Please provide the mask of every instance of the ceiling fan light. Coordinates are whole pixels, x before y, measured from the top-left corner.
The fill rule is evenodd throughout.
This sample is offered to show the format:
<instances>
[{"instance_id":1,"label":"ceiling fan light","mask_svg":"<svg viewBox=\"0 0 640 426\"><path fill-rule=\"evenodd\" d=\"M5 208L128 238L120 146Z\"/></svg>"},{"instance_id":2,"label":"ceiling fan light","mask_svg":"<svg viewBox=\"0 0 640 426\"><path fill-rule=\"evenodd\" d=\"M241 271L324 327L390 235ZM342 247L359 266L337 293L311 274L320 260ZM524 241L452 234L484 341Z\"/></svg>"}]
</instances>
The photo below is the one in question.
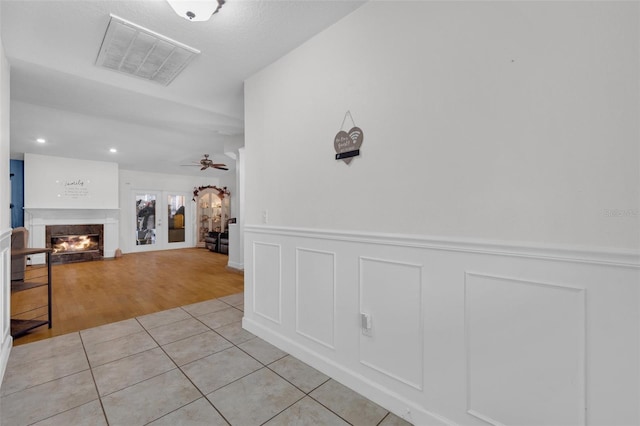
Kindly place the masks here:
<instances>
[{"instance_id":1,"label":"ceiling fan light","mask_svg":"<svg viewBox=\"0 0 640 426\"><path fill-rule=\"evenodd\" d=\"M206 21L221 8L225 1L226 0L166 0L169 4L178 15L189 21Z\"/></svg>"}]
</instances>

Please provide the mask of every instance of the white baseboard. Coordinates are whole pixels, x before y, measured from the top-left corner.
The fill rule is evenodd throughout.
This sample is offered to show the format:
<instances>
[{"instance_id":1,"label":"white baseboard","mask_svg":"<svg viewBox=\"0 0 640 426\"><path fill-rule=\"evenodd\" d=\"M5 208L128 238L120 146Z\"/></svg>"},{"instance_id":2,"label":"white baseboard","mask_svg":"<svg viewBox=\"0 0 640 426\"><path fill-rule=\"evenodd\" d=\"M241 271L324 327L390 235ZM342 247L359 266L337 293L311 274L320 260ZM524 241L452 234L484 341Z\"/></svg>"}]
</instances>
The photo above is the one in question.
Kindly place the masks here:
<instances>
[{"instance_id":1,"label":"white baseboard","mask_svg":"<svg viewBox=\"0 0 640 426\"><path fill-rule=\"evenodd\" d=\"M0 346L0 386L1 386L8 361L10 354L12 346L12 335L8 335L3 337L2 343Z\"/></svg>"},{"instance_id":2,"label":"white baseboard","mask_svg":"<svg viewBox=\"0 0 640 426\"><path fill-rule=\"evenodd\" d=\"M227 267L231 269L240 271L244 271L244 264L242 263L238 263L230 261L229 261L227 265Z\"/></svg>"},{"instance_id":3,"label":"white baseboard","mask_svg":"<svg viewBox=\"0 0 640 426\"><path fill-rule=\"evenodd\" d=\"M329 376L333 379L350 388L392 412L399 417L415 425L426 426L456 426L455 422L430 412L397 394L391 393L380 385L326 357L321 356L296 342L283 336L252 320L244 318L242 323L243 328L267 341L282 350Z\"/></svg>"},{"instance_id":4,"label":"white baseboard","mask_svg":"<svg viewBox=\"0 0 640 426\"><path fill-rule=\"evenodd\" d=\"M12 340L10 324L10 277L11 261L10 257L11 241L11 229L0 230L0 384L1 386L12 346Z\"/></svg>"}]
</instances>

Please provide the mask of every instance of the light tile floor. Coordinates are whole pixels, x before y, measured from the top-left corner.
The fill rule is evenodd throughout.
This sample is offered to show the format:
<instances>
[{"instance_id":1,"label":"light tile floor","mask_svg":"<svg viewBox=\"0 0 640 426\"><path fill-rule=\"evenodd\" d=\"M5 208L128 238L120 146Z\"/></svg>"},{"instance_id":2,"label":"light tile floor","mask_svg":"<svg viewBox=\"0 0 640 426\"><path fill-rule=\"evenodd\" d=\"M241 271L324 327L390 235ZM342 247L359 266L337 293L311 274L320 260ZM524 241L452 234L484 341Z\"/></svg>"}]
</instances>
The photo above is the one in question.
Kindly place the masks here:
<instances>
[{"instance_id":1,"label":"light tile floor","mask_svg":"<svg viewBox=\"0 0 640 426\"><path fill-rule=\"evenodd\" d=\"M46 426L101 425L168 425L314 425L409 425L405 421L293 357L241 328L243 297L242 293L198 303L12 348L0 395L0 425L5 426L30 425Z\"/></svg>"}]
</instances>

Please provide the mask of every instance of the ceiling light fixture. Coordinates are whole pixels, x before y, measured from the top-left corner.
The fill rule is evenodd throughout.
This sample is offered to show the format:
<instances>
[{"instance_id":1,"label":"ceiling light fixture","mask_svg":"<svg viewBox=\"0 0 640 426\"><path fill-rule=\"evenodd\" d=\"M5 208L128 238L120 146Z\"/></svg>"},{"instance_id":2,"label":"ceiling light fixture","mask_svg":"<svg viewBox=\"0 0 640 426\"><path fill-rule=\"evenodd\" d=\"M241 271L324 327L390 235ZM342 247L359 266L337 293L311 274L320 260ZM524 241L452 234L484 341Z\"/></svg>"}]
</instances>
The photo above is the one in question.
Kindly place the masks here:
<instances>
[{"instance_id":1,"label":"ceiling light fixture","mask_svg":"<svg viewBox=\"0 0 640 426\"><path fill-rule=\"evenodd\" d=\"M115 148L110 148L109 152L110 151L112 153L116 153L117 151L117 149Z\"/></svg>"},{"instance_id":2,"label":"ceiling light fixture","mask_svg":"<svg viewBox=\"0 0 640 426\"><path fill-rule=\"evenodd\" d=\"M38 138L37 137L36 142L43 144L47 141L43 138Z\"/></svg>"},{"instance_id":3,"label":"ceiling light fixture","mask_svg":"<svg viewBox=\"0 0 640 426\"><path fill-rule=\"evenodd\" d=\"M166 0L177 14L187 20L192 21L207 21L212 16L218 12L226 0Z\"/></svg>"}]
</instances>

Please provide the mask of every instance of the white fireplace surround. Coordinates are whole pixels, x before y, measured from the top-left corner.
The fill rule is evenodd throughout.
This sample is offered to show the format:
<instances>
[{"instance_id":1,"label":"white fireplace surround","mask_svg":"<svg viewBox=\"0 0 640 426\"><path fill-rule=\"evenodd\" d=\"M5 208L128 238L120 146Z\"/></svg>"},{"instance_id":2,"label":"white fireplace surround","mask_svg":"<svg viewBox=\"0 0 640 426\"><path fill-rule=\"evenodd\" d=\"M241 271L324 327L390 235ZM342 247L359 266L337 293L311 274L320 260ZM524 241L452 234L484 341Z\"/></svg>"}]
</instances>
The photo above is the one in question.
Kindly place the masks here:
<instances>
[{"instance_id":1,"label":"white fireplace surround","mask_svg":"<svg viewBox=\"0 0 640 426\"><path fill-rule=\"evenodd\" d=\"M118 247L119 231L119 209L55 209L33 208L25 208L25 226L29 231L29 247L46 247L45 232L46 225L69 225L102 224L104 227L104 258L114 257L115 251ZM45 259L44 255L34 255L30 261L34 264L40 264L44 263Z\"/></svg>"}]
</instances>

